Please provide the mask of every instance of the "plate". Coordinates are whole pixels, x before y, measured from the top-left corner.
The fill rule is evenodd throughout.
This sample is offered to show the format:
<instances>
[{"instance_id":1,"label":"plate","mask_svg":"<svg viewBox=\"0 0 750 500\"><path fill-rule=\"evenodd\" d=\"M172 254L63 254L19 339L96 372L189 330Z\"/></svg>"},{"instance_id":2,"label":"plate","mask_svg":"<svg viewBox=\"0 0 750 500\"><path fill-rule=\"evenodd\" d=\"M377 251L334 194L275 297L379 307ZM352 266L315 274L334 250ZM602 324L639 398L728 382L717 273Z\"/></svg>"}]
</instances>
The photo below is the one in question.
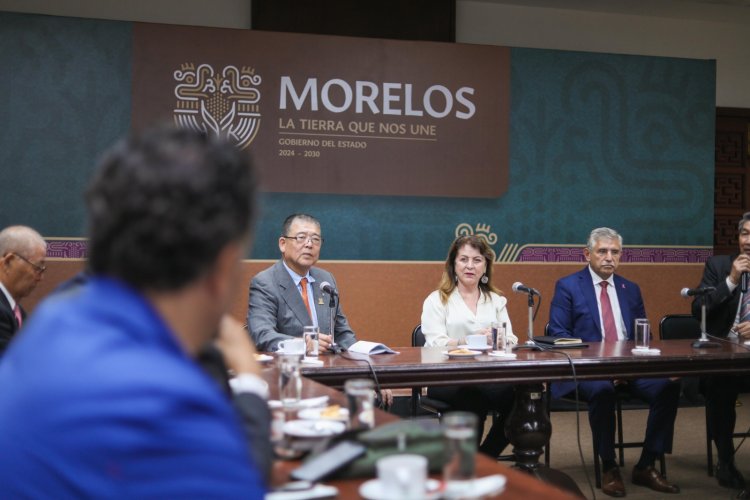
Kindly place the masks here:
<instances>
[{"instance_id":1,"label":"plate","mask_svg":"<svg viewBox=\"0 0 750 500\"><path fill-rule=\"evenodd\" d=\"M255 354L255 359L257 362L264 363L268 362L274 359L273 356L268 355L264 354Z\"/></svg>"},{"instance_id":2,"label":"plate","mask_svg":"<svg viewBox=\"0 0 750 500\"><path fill-rule=\"evenodd\" d=\"M492 346L488 345L481 347L474 347L467 345L458 345L457 348L462 349L460 348L467 349L477 351L484 351L491 350Z\"/></svg>"},{"instance_id":3,"label":"plate","mask_svg":"<svg viewBox=\"0 0 750 500\"><path fill-rule=\"evenodd\" d=\"M346 425L341 422L330 420L293 420L285 423L283 429L285 434L295 437L308 438L312 438L327 437L342 433L346 429Z\"/></svg>"},{"instance_id":4,"label":"plate","mask_svg":"<svg viewBox=\"0 0 750 500\"><path fill-rule=\"evenodd\" d=\"M323 415L323 413L326 408L309 408L298 411L298 418L305 420L330 420L347 421L349 416L349 409L340 407L337 413L331 416Z\"/></svg>"},{"instance_id":5,"label":"plate","mask_svg":"<svg viewBox=\"0 0 750 500\"><path fill-rule=\"evenodd\" d=\"M359 494L364 498L368 500L391 500L391 497L387 495L383 488L383 486L379 479L371 479L362 484L359 489ZM440 481L433 479L428 479L426 482L426 492L422 499L425 500L430 500L440 498Z\"/></svg>"},{"instance_id":6,"label":"plate","mask_svg":"<svg viewBox=\"0 0 750 500\"><path fill-rule=\"evenodd\" d=\"M481 352L477 351L473 351L470 353L460 353L452 354L447 351L445 351L442 353L450 358L473 358L481 354Z\"/></svg>"},{"instance_id":7,"label":"plate","mask_svg":"<svg viewBox=\"0 0 750 500\"><path fill-rule=\"evenodd\" d=\"M504 351L493 351L487 354L490 356L509 359L513 359L517 358L517 354L515 353L507 353Z\"/></svg>"}]
</instances>

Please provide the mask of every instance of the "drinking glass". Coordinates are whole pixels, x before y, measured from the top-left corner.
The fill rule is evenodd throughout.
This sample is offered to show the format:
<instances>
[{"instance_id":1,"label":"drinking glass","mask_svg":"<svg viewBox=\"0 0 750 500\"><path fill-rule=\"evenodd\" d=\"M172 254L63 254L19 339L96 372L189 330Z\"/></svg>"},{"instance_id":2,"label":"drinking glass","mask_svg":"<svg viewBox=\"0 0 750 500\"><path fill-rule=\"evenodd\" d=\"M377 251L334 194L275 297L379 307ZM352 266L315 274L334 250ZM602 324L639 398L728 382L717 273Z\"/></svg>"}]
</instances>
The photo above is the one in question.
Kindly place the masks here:
<instances>
[{"instance_id":1,"label":"drinking glass","mask_svg":"<svg viewBox=\"0 0 750 500\"><path fill-rule=\"evenodd\" d=\"M650 325L648 319L644 318L639 318L635 320L635 341L637 349L648 350L650 341Z\"/></svg>"},{"instance_id":2,"label":"drinking glass","mask_svg":"<svg viewBox=\"0 0 750 500\"><path fill-rule=\"evenodd\" d=\"M297 404L301 398L301 388L302 384L300 370L300 356L297 354L282 354L277 355L279 374L279 399L284 407L291 407Z\"/></svg>"},{"instance_id":3,"label":"drinking glass","mask_svg":"<svg viewBox=\"0 0 750 500\"><path fill-rule=\"evenodd\" d=\"M448 412L442 418L442 430L445 442L446 459L443 469L443 478L446 489L446 498L459 497L467 493L472 487L471 483L475 473L475 456L477 452L476 434L477 428L477 418L475 414L467 412Z\"/></svg>"},{"instance_id":4,"label":"drinking glass","mask_svg":"<svg viewBox=\"0 0 750 500\"><path fill-rule=\"evenodd\" d=\"M374 425L374 381L367 379L351 379L345 382L344 390L348 401L349 411L349 426L351 429L362 428L372 428Z\"/></svg>"},{"instance_id":5,"label":"drinking glass","mask_svg":"<svg viewBox=\"0 0 750 500\"><path fill-rule=\"evenodd\" d=\"M303 330L303 336L305 341L306 349L305 353L306 357L318 357L319 353L319 331L318 327L314 326L305 326Z\"/></svg>"}]
</instances>

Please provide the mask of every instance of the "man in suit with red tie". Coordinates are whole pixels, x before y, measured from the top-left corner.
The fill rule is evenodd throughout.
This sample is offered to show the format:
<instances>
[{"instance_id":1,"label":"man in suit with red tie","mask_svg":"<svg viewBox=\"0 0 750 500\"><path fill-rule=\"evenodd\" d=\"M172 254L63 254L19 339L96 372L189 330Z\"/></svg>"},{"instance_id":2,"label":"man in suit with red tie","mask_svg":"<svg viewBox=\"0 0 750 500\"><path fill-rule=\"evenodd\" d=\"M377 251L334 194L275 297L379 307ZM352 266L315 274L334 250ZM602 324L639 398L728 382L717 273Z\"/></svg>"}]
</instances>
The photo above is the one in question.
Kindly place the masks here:
<instances>
[{"instance_id":1,"label":"man in suit with red tie","mask_svg":"<svg viewBox=\"0 0 750 500\"><path fill-rule=\"evenodd\" d=\"M587 342L614 342L633 339L634 319L647 317L639 285L615 274L622 252L622 237L614 230L605 227L594 229L590 235L584 253L589 265L582 270L560 279L557 283L551 305L549 327L550 335L565 337L578 337ZM632 473L632 482L663 493L679 493L679 487L668 482L654 467L655 459L661 454L671 452L674 426L679 397L679 383L665 379L637 379L625 381L584 381L578 383L578 394L589 406L589 422L602 464L602 492L610 496L621 497L626 495L624 484L615 460L614 442L615 426L615 386L622 386L650 404L650 409L642 454ZM574 382L552 383L552 395L557 398L571 394L575 387Z\"/></svg>"},{"instance_id":2,"label":"man in suit with red tie","mask_svg":"<svg viewBox=\"0 0 750 500\"><path fill-rule=\"evenodd\" d=\"M742 274L750 272L750 212L746 212L738 223L739 239L739 254L714 256L706 262L700 287L714 287L713 291L705 295L707 332L712 335L742 342L750 339L750 290L742 291ZM720 486L737 489L746 487L745 479L735 466L733 436L736 418L735 403L739 392L746 392L750 390L750 383L745 377L733 376L715 376L702 379L702 388L706 399L707 423L717 448L718 458L715 474ZM703 297L696 297L692 304L693 316L700 319ZM750 497L745 491L743 498Z\"/></svg>"},{"instance_id":3,"label":"man in suit with red tie","mask_svg":"<svg viewBox=\"0 0 750 500\"><path fill-rule=\"evenodd\" d=\"M0 356L5 351L14 335L22 325L26 315L19 302L32 292L42 278L45 270L46 242L39 233L30 227L22 226L11 226L0 231L0 278L0 323Z\"/></svg>"}]
</instances>

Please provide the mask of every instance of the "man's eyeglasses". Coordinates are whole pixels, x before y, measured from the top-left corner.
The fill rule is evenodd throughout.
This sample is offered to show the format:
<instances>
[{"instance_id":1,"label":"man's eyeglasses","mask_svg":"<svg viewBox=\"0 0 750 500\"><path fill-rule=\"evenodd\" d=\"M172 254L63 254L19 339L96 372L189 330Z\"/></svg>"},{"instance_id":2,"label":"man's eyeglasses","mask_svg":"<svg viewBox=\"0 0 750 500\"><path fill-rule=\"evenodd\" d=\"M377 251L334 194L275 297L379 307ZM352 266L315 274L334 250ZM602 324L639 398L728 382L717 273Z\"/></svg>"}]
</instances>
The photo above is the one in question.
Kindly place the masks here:
<instances>
[{"instance_id":1,"label":"man's eyeglasses","mask_svg":"<svg viewBox=\"0 0 750 500\"><path fill-rule=\"evenodd\" d=\"M12 254L32 266L36 273L41 275L42 274L46 271L47 267L43 265L36 264L32 262L26 258L16 253Z\"/></svg>"},{"instance_id":2,"label":"man's eyeglasses","mask_svg":"<svg viewBox=\"0 0 750 500\"><path fill-rule=\"evenodd\" d=\"M323 240L320 236L313 234L309 234L301 233L294 236L282 236L283 238L295 240L298 244L303 245L309 240L314 246L318 246L322 244Z\"/></svg>"}]
</instances>

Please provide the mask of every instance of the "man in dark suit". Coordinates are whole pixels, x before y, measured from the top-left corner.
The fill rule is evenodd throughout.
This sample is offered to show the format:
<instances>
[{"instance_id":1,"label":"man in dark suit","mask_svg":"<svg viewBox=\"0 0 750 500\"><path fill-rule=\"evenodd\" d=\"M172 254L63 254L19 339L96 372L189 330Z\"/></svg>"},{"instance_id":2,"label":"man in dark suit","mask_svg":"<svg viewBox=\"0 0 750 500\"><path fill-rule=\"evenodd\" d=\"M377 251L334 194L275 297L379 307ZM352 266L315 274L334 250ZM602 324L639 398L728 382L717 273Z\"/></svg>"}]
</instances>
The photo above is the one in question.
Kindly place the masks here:
<instances>
[{"instance_id":1,"label":"man in dark suit","mask_svg":"<svg viewBox=\"0 0 750 500\"><path fill-rule=\"evenodd\" d=\"M591 232L584 254L589 265L582 270L560 279L557 283L550 311L549 329L550 335L565 337L578 337L588 342L614 342L633 339L634 319L647 317L638 285L615 274L622 252L622 238L614 229L598 228ZM618 497L626 496L625 487L615 460L614 442L615 424L615 386L625 385L626 389L650 404L650 409L642 454L632 473L632 482L665 493L678 493L680 488L668 482L654 467L655 459L661 454L671 452L674 426L679 396L679 384L667 379L637 379L626 381L584 381L578 383L579 396L589 403L589 422L603 468L602 491L608 495ZM553 397L564 397L576 388L573 382L552 384Z\"/></svg>"},{"instance_id":2,"label":"man in dark suit","mask_svg":"<svg viewBox=\"0 0 750 500\"><path fill-rule=\"evenodd\" d=\"M11 226L0 231L0 293L0 339L0 356L5 351L14 335L22 325L27 313L20 306L20 301L31 293L43 277L45 270L46 243L40 234L32 228L24 226Z\"/></svg>"},{"instance_id":3,"label":"man in dark suit","mask_svg":"<svg viewBox=\"0 0 750 500\"><path fill-rule=\"evenodd\" d=\"M330 295L320 289L321 283L328 282L336 290L336 282L332 274L314 266L318 261L323 240L319 221L308 214L293 214L286 218L278 244L283 258L257 275L251 280L248 315L248 328L258 349L264 351L274 351L282 340L302 336L304 326L314 325L319 327L319 347L324 350L330 350L334 341L337 346L347 348L357 340L345 316L336 300L333 336L331 336Z\"/></svg>"},{"instance_id":4,"label":"man in dark suit","mask_svg":"<svg viewBox=\"0 0 750 500\"><path fill-rule=\"evenodd\" d=\"M715 336L744 341L750 340L750 292L742 293L740 284L742 273L750 272L750 212L743 215L738 224L740 254L716 256L712 257L706 262L700 287L712 287L716 289L705 296L706 312L706 328L708 333ZM750 390L750 383L745 377L729 376L715 376L702 379L706 404L708 425L717 448L718 458L716 469L716 477L721 486L732 488L745 488L745 481L742 475L735 467L734 458L733 434L736 419L735 404L738 394ZM692 304L693 315L700 320L703 297L696 297Z\"/></svg>"}]
</instances>

